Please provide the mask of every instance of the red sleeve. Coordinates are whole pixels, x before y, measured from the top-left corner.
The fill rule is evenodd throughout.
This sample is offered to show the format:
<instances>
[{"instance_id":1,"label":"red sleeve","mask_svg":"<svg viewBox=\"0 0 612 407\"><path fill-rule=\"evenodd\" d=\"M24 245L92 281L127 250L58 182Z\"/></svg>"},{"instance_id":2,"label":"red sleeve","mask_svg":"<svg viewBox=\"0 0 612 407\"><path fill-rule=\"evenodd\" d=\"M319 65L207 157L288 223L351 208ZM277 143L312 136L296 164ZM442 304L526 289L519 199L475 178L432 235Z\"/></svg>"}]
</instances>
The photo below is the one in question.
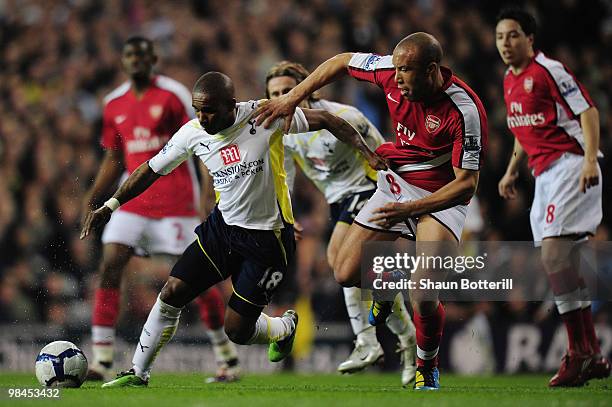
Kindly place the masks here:
<instances>
[{"instance_id":1,"label":"red sleeve","mask_svg":"<svg viewBox=\"0 0 612 407\"><path fill-rule=\"evenodd\" d=\"M119 133L115 127L113 121L112 117L110 117L108 106L105 106L103 113L102 131L101 140L101 144L104 149L117 150L122 149L122 139Z\"/></svg>"}]
</instances>

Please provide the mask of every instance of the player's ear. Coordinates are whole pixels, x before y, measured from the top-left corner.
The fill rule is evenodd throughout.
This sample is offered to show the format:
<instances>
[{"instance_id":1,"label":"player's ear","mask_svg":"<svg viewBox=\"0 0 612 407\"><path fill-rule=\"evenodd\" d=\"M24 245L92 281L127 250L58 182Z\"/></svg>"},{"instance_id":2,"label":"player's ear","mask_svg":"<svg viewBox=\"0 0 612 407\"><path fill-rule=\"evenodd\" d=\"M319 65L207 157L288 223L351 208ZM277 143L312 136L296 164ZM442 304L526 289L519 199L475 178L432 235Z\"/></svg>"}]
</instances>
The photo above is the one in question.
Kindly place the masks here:
<instances>
[{"instance_id":1,"label":"player's ear","mask_svg":"<svg viewBox=\"0 0 612 407\"><path fill-rule=\"evenodd\" d=\"M527 36L527 39L530 46L533 47L535 38L534 39L534 34L531 34Z\"/></svg>"},{"instance_id":2,"label":"player's ear","mask_svg":"<svg viewBox=\"0 0 612 407\"><path fill-rule=\"evenodd\" d=\"M434 74L437 70L438 64L435 62L430 62L427 67L426 69L426 73L429 75L430 75Z\"/></svg>"}]
</instances>

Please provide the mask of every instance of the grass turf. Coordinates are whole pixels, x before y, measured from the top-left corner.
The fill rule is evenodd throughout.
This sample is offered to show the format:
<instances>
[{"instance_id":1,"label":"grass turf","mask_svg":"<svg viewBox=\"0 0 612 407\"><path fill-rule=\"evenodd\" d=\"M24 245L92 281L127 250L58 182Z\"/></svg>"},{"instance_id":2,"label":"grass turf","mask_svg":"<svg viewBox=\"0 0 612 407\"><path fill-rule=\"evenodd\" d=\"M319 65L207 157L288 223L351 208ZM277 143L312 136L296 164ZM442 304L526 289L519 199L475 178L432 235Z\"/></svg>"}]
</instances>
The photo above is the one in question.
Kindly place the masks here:
<instances>
[{"instance_id":1,"label":"grass turf","mask_svg":"<svg viewBox=\"0 0 612 407\"><path fill-rule=\"evenodd\" d=\"M8 388L39 388L33 374L0 374L0 405L37 406L49 404L65 406L109 407L118 405L122 407L135 406L244 406L287 407L310 406L361 406L376 407L428 405L438 407L457 405L468 407L487 406L521 406L536 405L540 407L547 405L564 406L609 406L612 399L612 379L593 381L586 387L573 389L547 389L548 376L534 375L479 377L469 377L441 374L442 389L437 392L416 392L410 389L403 389L399 384L399 374L358 374L349 376L331 375L299 375L295 374L247 375L238 383L226 384L204 384L202 374L155 374L147 389L101 389L99 383L87 382L79 389L62 389L60 399L43 400L9 399Z\"/></svg>"}]
</instances>

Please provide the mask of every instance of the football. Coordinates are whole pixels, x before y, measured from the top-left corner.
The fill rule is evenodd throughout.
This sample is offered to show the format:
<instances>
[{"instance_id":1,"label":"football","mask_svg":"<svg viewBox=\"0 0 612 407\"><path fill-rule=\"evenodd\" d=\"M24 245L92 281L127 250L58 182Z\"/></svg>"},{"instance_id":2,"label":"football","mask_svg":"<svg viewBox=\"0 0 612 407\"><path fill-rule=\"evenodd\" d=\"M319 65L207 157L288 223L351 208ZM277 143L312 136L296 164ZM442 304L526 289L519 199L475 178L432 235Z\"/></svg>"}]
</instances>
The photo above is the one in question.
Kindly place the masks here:
<instances>
[{"instance_id":1,"label":"football","mask_svg":"<svg viewBox=\"0 0 612 407\"><path fill-rule=\"evenodd\" d=\"M41 385L48 387L80 387L84 381L88 370L88 363L87 359L83 353L77 346L70 342L66 341L56 341L45 345L36 358L35 369L36 376Z\"/></svg>"}]
</instances>

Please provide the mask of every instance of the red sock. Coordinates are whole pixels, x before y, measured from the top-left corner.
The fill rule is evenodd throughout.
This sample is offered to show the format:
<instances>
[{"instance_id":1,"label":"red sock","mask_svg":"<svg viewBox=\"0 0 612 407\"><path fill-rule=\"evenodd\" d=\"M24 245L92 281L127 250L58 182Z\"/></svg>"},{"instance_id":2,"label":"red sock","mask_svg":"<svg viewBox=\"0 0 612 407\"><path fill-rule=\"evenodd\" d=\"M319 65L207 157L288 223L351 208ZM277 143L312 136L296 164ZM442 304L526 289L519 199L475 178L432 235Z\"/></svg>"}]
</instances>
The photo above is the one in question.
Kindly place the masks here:
<instances>
[{"instance_id":1,"label":"red sock","mask_svg":"<svg viewBox=\"0 0 612 407\"><path fill-rule=\"evenodd\" d=\"M92 322L93 326L98 326L115 327L119 313L120 294L118 288L98 288L95 292Z\"/></svg>"},{"instance_id":2,"label":"red sock","mask_svg":"<svg viewBox=\"0 0 612 407\"><path fill-rule=\"evenodd\" d=\"M224 321L224 317L225 303L221 292L218 288L213 286L199 296L196 300L199 308L201 321L210 329L215 330L223 327Z\"/></svg>"},{"instance_id":3,"label":"red sock","mask_svg":"<svg viewBox=\"0 0 612 407\"><path fill-rule=\"evenodd\" d=\"M582 319L587 342L590 346L591 353L596 355L600 355L601 351L599 343L594 327L592 316L591 306L582 309L581 312Z\"/></svg>"},{"instance_id":4,"label":"red sock","mask_svg":"<svg viewBox=\"0 0 612 407\"><path fill-rule=\"evenodd\" d=\"M590 345L587 339L583 322L582 309L577 309L561 315L561 316L566 328L569 342L569 347L570 351L577 351L580 353L586 354L590 353Z\"/></svg>"},{"instance_id":5,"label":"red sock","mask_svg":"<svg viewBox=\"0 0 612 407\"><path fill-rule=\"evenodd\" d=\"M445 315L444 308L440 302L437 308L431 315L422 316L415 311L414 316L414 321L416 329L417 351L417 366L422 367L436 367L438 364L438 351L443 331Z\"/></svg>"}]
</instances>

